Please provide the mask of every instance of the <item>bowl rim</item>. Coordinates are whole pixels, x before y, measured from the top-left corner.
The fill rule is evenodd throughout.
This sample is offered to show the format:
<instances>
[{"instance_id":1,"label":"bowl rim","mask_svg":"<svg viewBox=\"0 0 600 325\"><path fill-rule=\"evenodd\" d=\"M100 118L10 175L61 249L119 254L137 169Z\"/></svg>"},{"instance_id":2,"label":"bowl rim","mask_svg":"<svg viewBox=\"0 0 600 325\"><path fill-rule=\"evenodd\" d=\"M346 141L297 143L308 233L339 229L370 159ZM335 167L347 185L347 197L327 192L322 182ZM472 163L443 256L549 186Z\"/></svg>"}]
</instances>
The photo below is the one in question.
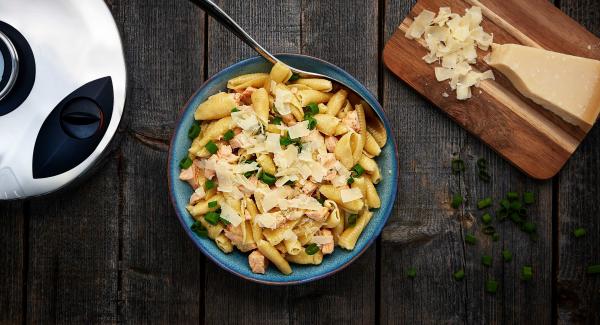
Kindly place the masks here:
<instances>
[{"instance_id":1,"label":"bowl rim","mask_svg":"<svg viewBox=\"0 0 600 325\"><path fill-rule=\"evenodd\" d=\"M372 235L368 240L362 250L358 251L352 257L337 268L333 270L297 280L289 281L280 281L264 280L247 276L231 268L220 261L200 245L198 241L194 239L195 234L191 230L185 222L184 218L189 218L189 215L183 216L177 208L177 201L174 194L174 190L170 175L174 161L171 158L173 153L175 140L183 123L183 119L186 111L189 106L202 90L218 76L226 72L237 69L240 66L246 65L251 61L263 59L260 55L256 55L236 62L218 71L204 81L188 99L185 104L181 107L169 144L169 148L167 160L167 180L171 205L182 227L190 239L199 250L207 257L221 268L230 273L246 280L261 284L276 286L281 286L296 285L311 282L331 276L339 272L347 267L366 252L380 235L389 218L394 207L398 189L398 181L397 177L392 180L392 197L394 201L390 202L382 212L383 219ZM396 169L396 176L399 176L399 155L398 150L389 121L383 109L376 96L373 95L369 89L342 68L325 60L308 55L302 54L281 52L273 54L276 56L293 56L313 60L330 66L344 73L352 80L361 86L373 100L377 105L373 108L375 112L382 120L388 134L387 143L393 145L394 154L392 158L392 169Z\"/></svg>"}]
</instances>

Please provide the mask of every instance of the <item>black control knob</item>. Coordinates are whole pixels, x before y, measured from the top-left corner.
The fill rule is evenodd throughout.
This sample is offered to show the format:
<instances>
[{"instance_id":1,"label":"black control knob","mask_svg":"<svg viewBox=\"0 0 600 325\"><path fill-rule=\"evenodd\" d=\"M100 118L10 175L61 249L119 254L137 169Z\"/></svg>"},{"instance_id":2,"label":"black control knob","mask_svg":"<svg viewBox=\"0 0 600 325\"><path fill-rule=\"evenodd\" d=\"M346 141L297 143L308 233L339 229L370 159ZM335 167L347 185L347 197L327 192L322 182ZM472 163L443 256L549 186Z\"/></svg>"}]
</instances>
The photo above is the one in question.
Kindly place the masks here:
<instances>
[{"instance_id":1,"label":"black control knob","mask_svg":"<svg viewBox=\"0 0 600 325\"><path fill-rule=\"evenodd\" d=\"M103 122L103 114L96 102L88 98L75 98L66 103L62 110L60 119L61 126L65 133L74 138L81 139L86 139L94 135L101 129Z\"/></svg>"}]
</instances>

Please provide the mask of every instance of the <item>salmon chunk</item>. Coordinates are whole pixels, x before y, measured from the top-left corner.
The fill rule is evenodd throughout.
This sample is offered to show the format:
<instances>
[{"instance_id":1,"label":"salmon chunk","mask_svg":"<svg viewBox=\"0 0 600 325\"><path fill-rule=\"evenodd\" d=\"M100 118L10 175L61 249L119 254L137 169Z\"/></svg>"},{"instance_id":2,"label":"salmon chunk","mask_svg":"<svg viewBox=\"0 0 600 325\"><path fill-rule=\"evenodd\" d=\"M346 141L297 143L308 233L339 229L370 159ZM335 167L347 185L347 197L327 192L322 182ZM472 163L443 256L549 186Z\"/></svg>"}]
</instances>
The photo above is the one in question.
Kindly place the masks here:
<instances>
[{"instance_id":1,"label":"salmon chunk","mask_svg":"<svg viewBox=\"0 0 600 325\"><path fill-rule=\"evenodd\" d=\"M266 257L257 250L254 250L253 252L249 254L248 259L249 264L251 269L253 273L265 274L268 265L268 261Z\"/></svg>"}]
</instances>

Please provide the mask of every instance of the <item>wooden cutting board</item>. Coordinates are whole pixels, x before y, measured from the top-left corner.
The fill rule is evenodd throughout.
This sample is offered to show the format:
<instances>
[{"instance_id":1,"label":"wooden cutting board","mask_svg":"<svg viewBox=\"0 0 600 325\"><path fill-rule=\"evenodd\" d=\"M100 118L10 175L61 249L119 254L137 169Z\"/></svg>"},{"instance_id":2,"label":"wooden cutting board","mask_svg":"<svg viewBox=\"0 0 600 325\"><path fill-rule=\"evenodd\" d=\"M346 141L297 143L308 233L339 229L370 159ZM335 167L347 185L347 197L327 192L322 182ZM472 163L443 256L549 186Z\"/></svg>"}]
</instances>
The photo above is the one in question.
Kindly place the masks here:
<instances>
[{"instance_id":1,"label":"wooden cutting board","mask_svg":"<svg viewBox=\"0 0 600 325\"><path fill-rule=\"evenodd\" d=\"M521 95L501 73L494 71L496 80L482 81L479 88L472 87L473 98L465 101L457 100L447 81L439 82L435 79L434 68L437 64L428 64L421 59L428 51L416 40L407 39L404 35L413 18L426 9L437 13L439 8L445 6L450 7L454 13L464 14L464 10L474 5L481 7L485 18L481 24L485 32L492 33L495 43L516 43L588 58L600 59L600 40L549 2L545 0L419 0L385 46L383 54L384 63L395 74L436 105L461 126L479 138L522 171L537 179L547 179L553 177L564 165L588 132L572 125ZM482 72L491 68L481 60L488 52L478 51L479 57L474 69ZM450 96L444 97L444 92Z\"/></svg>"}]
</instances>

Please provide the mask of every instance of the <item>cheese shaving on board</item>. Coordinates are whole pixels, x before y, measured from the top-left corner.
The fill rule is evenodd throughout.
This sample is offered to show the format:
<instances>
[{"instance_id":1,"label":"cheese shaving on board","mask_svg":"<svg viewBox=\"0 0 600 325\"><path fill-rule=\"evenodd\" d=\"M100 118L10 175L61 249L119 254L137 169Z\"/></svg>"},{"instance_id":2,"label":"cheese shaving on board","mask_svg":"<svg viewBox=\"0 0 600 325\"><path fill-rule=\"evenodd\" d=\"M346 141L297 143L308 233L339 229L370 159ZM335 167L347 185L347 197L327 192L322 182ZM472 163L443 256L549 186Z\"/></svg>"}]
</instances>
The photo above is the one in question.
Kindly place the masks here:
<instances>
[{"instance_id":1,"label":"cheese shaving on board","mask_svg":"<svg viewBox=\"0 0 600 325\"><path fill-rule=\"evenodd\" d=\"M494 78L492 71L488 70L482 73L473 70L471 65L476 63L477 55L477 48L484 51L488 50L493 41L493 35L486 33L480 25L483 17L480 7L474 6L465 10L464 16L452 13L450 7L440 7L437 16L432 11L424 10L416 17L404 35L410 39L416 39L423 38L426 48L430 51L422 59L429 64L441 61L441 67L435 67L436 81L450 80L450 88L456 91L456 99L465 100L471 97L471 86L478 86L480 81Z\"/></svg>"},{"instance_id":2,"label":"cheese shaving on board","mask_svg":"<svg viewBox=\"0 0 600 325\"><path fill-rule=\"evenodd\" d=\"M340 192L341 199L343 203L345 203L360 199L363 197L361 190L358 188L352 188L348 189L341 189Z\"/></svg>"}]
</instances>

